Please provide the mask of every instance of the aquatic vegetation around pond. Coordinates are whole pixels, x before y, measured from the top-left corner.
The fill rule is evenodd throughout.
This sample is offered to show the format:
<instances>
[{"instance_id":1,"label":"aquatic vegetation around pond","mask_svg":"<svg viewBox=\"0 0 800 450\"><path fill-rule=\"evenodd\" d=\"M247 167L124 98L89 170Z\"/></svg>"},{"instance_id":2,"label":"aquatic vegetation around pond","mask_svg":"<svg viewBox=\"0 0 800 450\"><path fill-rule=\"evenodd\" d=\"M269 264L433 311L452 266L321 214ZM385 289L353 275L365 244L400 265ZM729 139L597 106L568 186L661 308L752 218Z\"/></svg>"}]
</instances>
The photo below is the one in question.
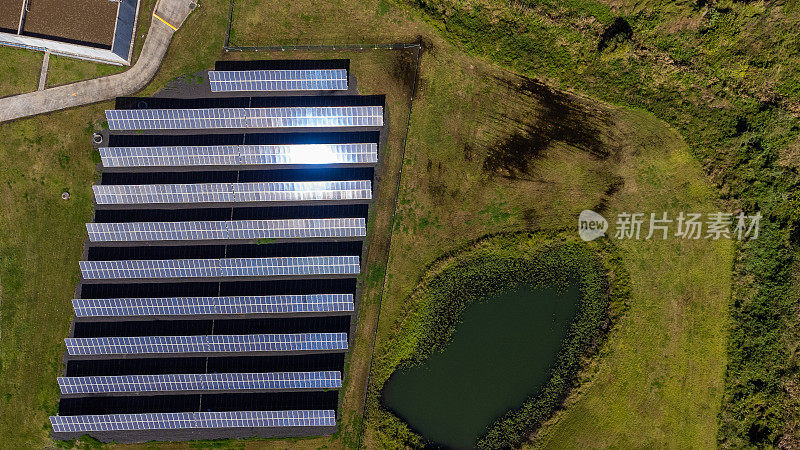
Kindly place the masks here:
<instances>
[{"instance_id":1,"label":"aquatic vegetation around pond","mask_svg":"<svg viewBox=\"0 0 800 450\"><path fill-rule=\"evenodd\" d=\"M393 373L383 388L382 399L387 409L402 419L428 440L454 448L470 449L494 420L508 411L519 407L522 402L545 385L580 304L580 293L576 282L563 291L550 288L533 289L527 285L520 285L507 291L468 305L463 314L463 321L457 326L453 339L442 352L433 354L422 363Z\"/></svg>"},{"instance_id":2,"label":"aquatic vegetation around pond","mask_svg":"<svg viewBox=\"0 0 800 450\"><path fill-rule=\"evenodd\" d=\"M380 404L380 397L387 381L394 372L423 364L431 357L438 358L452 341L466 309L470 304L517 289L522 285L535 289L550 289L563 293L571 287L579 289L580 301L565 337L546 378L538 392L534 380L527 398L520 398L514 409L499 417L485 430L476 430L474 435L483 435L475 445L486 449L517 445L560 407L574 385L586 356L594 354L612 320L622 312L628 295L628 278L612 246L602 242L583 243L570 234L552 235L520 233L494 236L482 239L462 250L441 258L429 271L407 301L409 314L393 327L393 339L377 352L373 369L367 420L374 421L386 445L419 447L428 443L405 423Z\"/></svg>"}]
</instances>

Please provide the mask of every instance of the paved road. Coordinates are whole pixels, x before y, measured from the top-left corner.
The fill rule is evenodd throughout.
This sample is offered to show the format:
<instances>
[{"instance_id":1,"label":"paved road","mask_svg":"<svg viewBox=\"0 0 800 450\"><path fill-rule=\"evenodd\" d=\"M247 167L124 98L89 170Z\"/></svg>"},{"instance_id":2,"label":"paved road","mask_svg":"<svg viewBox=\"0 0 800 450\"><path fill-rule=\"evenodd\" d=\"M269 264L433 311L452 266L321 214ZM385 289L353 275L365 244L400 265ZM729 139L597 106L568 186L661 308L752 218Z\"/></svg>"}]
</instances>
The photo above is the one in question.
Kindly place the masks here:
<instances>
[{"instance_id":1,"label":"paved road","mask_svg":"<svg viewBox=\"0 0 800 450\"><path fill-rule=\"evenodd\" d=\"M137 62L127 71L113 75L0 99L0 123L20 118L103 101L119 96L130 95L142 89L156 74L166 53L174 31L183 23L190 11L189 0L159 0L155 12L162 20L152 16L150 28ZM145 15L138 20L146 20L151 17Z\"/></svg>"}]
</instances>

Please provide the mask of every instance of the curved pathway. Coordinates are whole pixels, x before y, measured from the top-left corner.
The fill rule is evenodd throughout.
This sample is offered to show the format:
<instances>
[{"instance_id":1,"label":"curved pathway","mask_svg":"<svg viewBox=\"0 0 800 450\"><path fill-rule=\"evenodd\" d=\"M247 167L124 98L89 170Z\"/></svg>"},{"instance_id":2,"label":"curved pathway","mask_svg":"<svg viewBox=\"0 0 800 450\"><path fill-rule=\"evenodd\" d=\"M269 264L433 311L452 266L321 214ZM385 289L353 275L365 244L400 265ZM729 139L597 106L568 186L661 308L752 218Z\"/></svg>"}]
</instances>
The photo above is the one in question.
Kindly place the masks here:
<instances>
[{"instance_id":1,"label":"curved pathway","mask_svg":"<svg viewBox=\"0 0 800 450\"><path fill-rule=\"evenodd\" d=\"M49 112L103 101L119 96L129 95L142 89L155 75L168 48L173 34L190 13L189 0L159 0L152 18L149 31L138 59L134 65L125 72L105 77L70 84L0 99L0 122L3 122Z\"/></svg>"}]
</instances>

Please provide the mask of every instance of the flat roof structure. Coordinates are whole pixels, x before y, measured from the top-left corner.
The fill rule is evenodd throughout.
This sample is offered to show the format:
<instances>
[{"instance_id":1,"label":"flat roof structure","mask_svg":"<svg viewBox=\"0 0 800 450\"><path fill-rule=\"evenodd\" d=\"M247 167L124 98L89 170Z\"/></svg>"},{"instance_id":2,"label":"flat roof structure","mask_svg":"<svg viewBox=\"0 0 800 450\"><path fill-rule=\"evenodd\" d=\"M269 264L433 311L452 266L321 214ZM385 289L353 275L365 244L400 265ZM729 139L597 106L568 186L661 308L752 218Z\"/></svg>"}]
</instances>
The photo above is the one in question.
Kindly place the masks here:
<instances>
[{"instance_id":1,"label":"flat roof structure","mask_svg":"<svg viewBox=\"0 0 800 450\"><path fill-rule=\"evenodd\" d=\"M139 0L8 0L0 11L0 45L5 45L43 51L49 50L53 54L120 65L130 64Z\"/></svg>"},{"instance_id":2,"label":"flat roof structure","mask_svg":"<svg viewBox=\"0 0 800 450\"><path fill-rule=\"evenodd\" d=\"M20 23L21 13L24 6L25 0L4 0L2 6L0 9L0 32L11 33L17 33Z\"/></svg>"},{"instance_id":3,"label":"flat roof structure","mask_svg":"<svg viewBox=\"0 0 800 450\"><path fill-rule=\"evenodd\" d=\"M86 46L110 49L114 40L115 24L120 4L106 0L87 0L75 1L53 0L27 0L22 31L24 35L64 41Z\"/></svg>"},{"instance_id":4,"label":"flat roof structure","mask_svg":"<svg viewBox=\"0 0 800 450\"><path fill-rule=\"evenodd\" d=\"M72 302L75 316L64 353L65 370L58 379L61 392L58 413L50 418L55 439L73 439L86 434L102 441L131 442L333 434L337 428L338 392L347 376L344 361L351 344L360 301L358 284L381 150L384 97L301 89L303 96L248 85L244 96L188 99L126 97L117 99L116 109L107 111L111 130L98 146L104 173L94 189L95 216L86 226L88 237L80 266L82 279ZM348 60L316 61L261 63L266 69L289 75L324 70L335 71L337 83L349 80ZM250 63L224 65L229 73L258 70ZM298 88L294 80L284 79L282 89Z\"/></svg>"}]
</instances>

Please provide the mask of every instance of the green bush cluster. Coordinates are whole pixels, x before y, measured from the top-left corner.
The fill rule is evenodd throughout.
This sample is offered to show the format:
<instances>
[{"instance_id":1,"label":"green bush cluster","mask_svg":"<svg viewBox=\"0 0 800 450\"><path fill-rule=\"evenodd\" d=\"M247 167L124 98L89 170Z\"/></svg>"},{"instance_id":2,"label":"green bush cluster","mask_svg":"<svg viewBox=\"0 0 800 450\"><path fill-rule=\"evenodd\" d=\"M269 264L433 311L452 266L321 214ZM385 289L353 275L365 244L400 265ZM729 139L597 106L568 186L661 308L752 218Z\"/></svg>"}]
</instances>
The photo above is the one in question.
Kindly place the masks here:
<instances>
[{"instance_id":1,"label":"green bush cluster","mask_svg":"<svg viewBox=\"0 0 800 450\"><path fill-rule=\"evenodd\" d=\"M377 393L394 370L421 363L432 354L443 350L449 343L466 307L470 304L522 284L527 284L537 288L548 287L564 289L576 282L581 293L581 303L545 387L525 401L519 410L510 412L493 423L477 444L482 448L499 448L520 444L526 435L554 413L574 386L584 358L595 350L610 322L610 310L618 312L628 297L628 276L610 244L584 243L569 235L546 236L541 234L518 233L492 236L472 244L466 249L446 256L434 265L407 303L413 307L406 319L397 328L391 344L377 355ZM384 408L369 417L387 440L387 445L421 446L424 441Z\"/></svg>"}]
</instances>

